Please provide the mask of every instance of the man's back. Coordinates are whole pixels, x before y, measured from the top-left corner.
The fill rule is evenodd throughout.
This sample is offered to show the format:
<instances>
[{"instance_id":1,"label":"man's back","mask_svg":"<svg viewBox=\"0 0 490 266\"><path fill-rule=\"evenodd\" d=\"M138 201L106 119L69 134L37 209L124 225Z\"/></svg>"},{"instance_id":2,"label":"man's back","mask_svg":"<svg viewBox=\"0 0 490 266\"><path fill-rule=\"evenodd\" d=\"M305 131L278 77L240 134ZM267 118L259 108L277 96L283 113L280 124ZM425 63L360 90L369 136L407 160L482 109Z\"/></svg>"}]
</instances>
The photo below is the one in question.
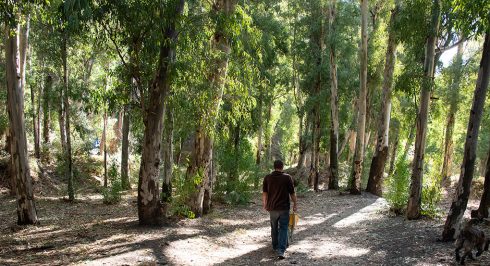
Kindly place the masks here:
<instances>
[{"instance_id":1,"label":"man's back","mask_svg":"<svg viewBox=\"0 0 490 266\"><path fill-rule=\"evenodd\" d=\"M280 171L274 171L268 175L264 178L263 187L263 192L267 192L267 210L290 210L290 194L294 194L294 187L293 182L291 176Z\"/></svg>"}]
</instances>

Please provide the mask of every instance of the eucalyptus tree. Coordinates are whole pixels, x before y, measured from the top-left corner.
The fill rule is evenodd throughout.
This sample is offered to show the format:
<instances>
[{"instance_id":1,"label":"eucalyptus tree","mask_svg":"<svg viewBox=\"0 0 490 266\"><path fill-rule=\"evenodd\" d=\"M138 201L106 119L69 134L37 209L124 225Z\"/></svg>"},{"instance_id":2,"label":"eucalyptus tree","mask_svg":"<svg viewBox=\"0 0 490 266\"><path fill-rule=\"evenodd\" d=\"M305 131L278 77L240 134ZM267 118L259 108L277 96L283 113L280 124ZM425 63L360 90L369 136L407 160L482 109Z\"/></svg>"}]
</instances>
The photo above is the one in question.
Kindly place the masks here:
<instances>
[{"instance_id":1,"label":"eucalyptus tree","mask_svg":"<svg viewBox=\"0 0 490 266\"><path fill-rule=\"evenodd\" d=\"M364 159L366 118L367 83L368 53L367 49L368 43L368 34L367 30L368 24L368 0L361 0L361 31L360 60L361 65L360 68L360 88L358 102L358 108L357 129L355 149L354 157L351 180L350 181L350 194L361 194L361 182L363 159Z\"/></svg>"},{"instance_id":2,"label":"eucalyptus tree","mask_svg":"<svg viewBox=\"0 0 490 266\"><path fill-rule=\"evenodd\" d=\"M424 158L427 130L427 124L429 112L430 93L431 93L433 86L435 51L440 21L440 14L441 4L439 0L434 0L432 4L431 22L429 28L429 32L427 37L425 61L424 66L424 78L423 85L421 90L419 111L417 117L417 128L415 146L414 162L413 165L410 190L410 195L407 206L407 219L416 219L420 217L421 200L422 192L422 183L424 164Z\"/></svg>"},{"instance_id":3,"label":"eucalyptus tree","mask_svg":"<svg viewBox=\"0 0 490 266\"><path fill-rule=\"evenodd\" d=\"M32 182L28 160L26 131L25 127L24 106L25 72L24 68L26 63L27 41L27 29L21 30L21 23L26 22L25 18L29 18L29 8L28 4L17 1L12 1L2 4L2 15L5 25L5 48L6 70L7 92L7 103L11 136L10 144L11 162L16 194L18 224L34 224L38 222L37 214L34 200Z\"/></svg>"},{"instance_id":4,"label":"eucalyptus tree","mask_svg":"<svg viewBox=\"0 0 490 266\"><path fill-rule=\"evenodd\" d=\"M442 170L441 175L441 181L447 180L450 176L453 163L453 153L454 149L453 138L455 123L456 116L456 112L458 109L458 103L460 99L460 88L463 71L463 41L458 44L456 56L454 58L451 68L452 69L451 74L454 76L447 95L449 104L449 109L447 117L444 145L444 153Z\"/></svg>"},{"instance_id":5,"label":"eucalyptus tree","mask_svg":"<svg viewBox=\"0 0 490 266\"><path fill-rule=\"evenodd\" d=\"M331 116L330 121L330 176L328 188L331 189L338 189L338 147L339 131L338 91L337 68L337 62L335 46L335 32L336 0L330 0L328 7L328 40L329 52L330 74L330 82L331 86L330 95L330 112Z\"/></svg>"},{"instance_id":6,"label":"eucalyptus tree","mask_svg":"<svg viewBox=\"0 0 490 266\"><path fill-rule=\"evenodd\" d=\"M459 0L455 2L456 8L459 13L458 22L458 26L464 34L468 34L473 31L477 36L484 35L484 42L476 86L474 91L472 107L469 116L460 177L444 227L442 234L442 239L446 241L452 240L456 235L465 211L470 193L473 176L474 172L479 131L482 118L483 110L489 83L490 75L490 3L487 1L467 1ZM482 208L488 207L488 201L485 197ZM490 187L486 183L484 187ZM477 212L483 213L481 209ZM486 177L485 181L489 181Z\"/></svg>"},{"instance_id":7,"label":"eucalyptus tree","mask_svg":"<svg viewBox=\"0 0 490 266\"><path fill-rule=\"evenodd\" d=\"M210 46L211 48L210 53L214 55L207 74L207 86L209 86L210 100L207 110L201 110L197 117L198 121L196 127L194 135L194 144L190 161L186 173L187 179L194 180L195 190L189 198L188 203L193 213L198 217L202 216L205 211L210 205L210 201L204 202L205 197L210 200L212 192L209 185L210 179L209 171L213 147L213 137L210 131L214 128L221 104L224 88L226 81L228 66L228 61L232 48L231 43L232 37L227 29L232 24L231 16L235 13L236 0L216 0L211 3L211 14L216 21L214 30Z\"/></svg>"},{"instance_id":8,"label":"eucalyptus tree","mask_svg":"<svg viewBox=\"0 0 490 266\"><path fill-rule=\"evenodd\" d=\"M376 195L381 196L382 192L382 180L389 151L389 133L391 113L391 98L394 72L396 60L396 52L398 40L395 25L400 7L400 1L397 0L394 7L391 12L391 16L389 24L387 46L386 50L384 74L383 79L383 101L381 107L381 112L379 118L379 124L376 149L372 161L369 174L369 178L366 189L367 191Z\"/></svg>"}]
</instances>

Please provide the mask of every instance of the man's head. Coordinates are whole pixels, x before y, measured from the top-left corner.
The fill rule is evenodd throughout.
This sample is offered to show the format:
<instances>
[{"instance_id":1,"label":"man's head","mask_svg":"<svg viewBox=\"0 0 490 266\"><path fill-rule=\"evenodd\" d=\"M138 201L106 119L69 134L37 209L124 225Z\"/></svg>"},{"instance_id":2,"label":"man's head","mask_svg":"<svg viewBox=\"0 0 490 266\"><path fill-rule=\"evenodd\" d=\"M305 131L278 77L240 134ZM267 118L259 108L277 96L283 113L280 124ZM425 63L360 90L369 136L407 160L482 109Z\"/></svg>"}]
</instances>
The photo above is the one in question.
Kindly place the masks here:
<instances>
[{"instance_id":1,"label":"man's head","mask_svg":"<svg viewBox=\"0 0 490 266\"><path fill-rule=\"evenodd\" d=\"M275 160L274 163L274 169L280 171L282 171L284 167L284 165L282 161L280 160Z\"/></svg>"}]
</instances>

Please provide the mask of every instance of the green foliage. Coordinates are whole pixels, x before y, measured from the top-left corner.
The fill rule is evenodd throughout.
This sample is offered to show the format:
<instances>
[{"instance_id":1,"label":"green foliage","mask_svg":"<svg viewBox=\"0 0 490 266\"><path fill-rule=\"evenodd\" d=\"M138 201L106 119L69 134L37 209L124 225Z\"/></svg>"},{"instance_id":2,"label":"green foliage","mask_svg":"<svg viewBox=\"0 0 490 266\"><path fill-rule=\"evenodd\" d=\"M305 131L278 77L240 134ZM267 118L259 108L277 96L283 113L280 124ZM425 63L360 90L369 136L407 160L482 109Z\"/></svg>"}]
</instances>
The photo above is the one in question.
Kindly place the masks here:
<instances>
[{"instance_id":1,"label":"green foliage","mask_svg":"<svg viewBox=\"0 0 490 266\"><path fill-rule=\"evenodd\" d=\"M306 194L309 190L308 186L307 186L302 182L298 182L297 186L295 187L295 191L296 195L302 197L300 196L305 196Z\"/></svg>"},{"instance_id":2,"label":"green foliage","mask_svg":"<svg viewBox=\"0 0 490 266\"><path fill-rule=\"evenodd\" d=\"M106 204L115 204L121 201L121 194L122 188L121 179L119 174L118 165L114 162L112 162L108 170L108 175L109 187L107 188L103 188L102 190L103 202Z\"/></svg>"},{"instance_id":3,"label":"green foliage","mask_svg":"<svg viewBox=\"0 0 490 266\"><path fill-rule=\"evenodd\" d=\"M396 214L400 214L404 212L407 204L409 194L410 178L410 167L408 161L400 156L397 160L395 168L395 173L391 176L385 180L385 185L386 191L384 195L390 206L392 211L396 213Z\"/></svg>"},{"instance_id":4,"label":"green foliage","mask_svg":"<svg viewBox=\"0 0 490 266\"><path fill-rule=\"evenodd\" d=\"M189 198L195 190L195 181L198 177L190 180L186 178L185 168L180 170L178 167L175 167L173 173L174 180L173 184L176 192L172 197L172 202L170 203L170 207L168 213L171 216L175 216L184 217L192 219L195 218L195 214L191 210L191 208L186 204Z\"/></svg>"}]
</instances>

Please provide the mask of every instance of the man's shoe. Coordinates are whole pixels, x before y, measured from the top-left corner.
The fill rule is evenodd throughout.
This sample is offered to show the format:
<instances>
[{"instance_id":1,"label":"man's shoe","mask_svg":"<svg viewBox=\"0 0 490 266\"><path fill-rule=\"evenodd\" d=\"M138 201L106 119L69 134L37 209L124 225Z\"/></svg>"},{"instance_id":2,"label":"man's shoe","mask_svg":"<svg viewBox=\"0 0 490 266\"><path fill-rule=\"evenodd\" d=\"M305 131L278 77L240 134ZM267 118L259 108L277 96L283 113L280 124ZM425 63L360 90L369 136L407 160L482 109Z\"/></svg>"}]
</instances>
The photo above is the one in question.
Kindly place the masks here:
<instances>
[{"instance_id":1,"label":"man's shoe","mask_svg":"<svg viewBox=\"0 0 490 266\"><path fill-rule=\"evenodd\" d=\"M286 259L285 258L285 257L283 253L278 255L278 260Z\"/></svg>"}]
</instances>

